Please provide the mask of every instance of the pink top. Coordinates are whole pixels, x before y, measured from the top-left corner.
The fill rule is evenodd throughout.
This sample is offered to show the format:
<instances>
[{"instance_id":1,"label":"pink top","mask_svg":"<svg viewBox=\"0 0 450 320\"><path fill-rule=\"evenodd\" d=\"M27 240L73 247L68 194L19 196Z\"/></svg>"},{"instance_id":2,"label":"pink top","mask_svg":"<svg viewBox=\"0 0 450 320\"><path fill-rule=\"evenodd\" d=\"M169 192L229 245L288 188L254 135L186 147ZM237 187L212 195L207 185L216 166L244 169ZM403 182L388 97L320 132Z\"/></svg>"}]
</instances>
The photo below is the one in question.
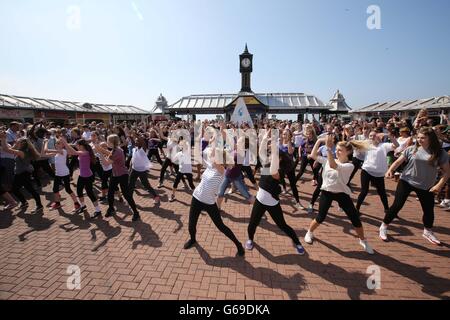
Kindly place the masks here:
<instances>
[{"instance_id":1,"label":"pink top","mask_svg":"<svg viewBox=\"0 0 450 320\"><path fill-rule=\"evenodd\" d=\"M79 160L80 176L83 177L91 177L93 174L90 167L91 163L91 159L88 151L86 151L84 152L78 156Z\"/></svg>"},{"instance_id":2,"label":"pink top","mask_svg":"<svg viewBox=\"0 0 450 320\"><path fill-rule=\"evenodd\" d=\"M111 157L112 162L113 160L112 167L112 173L114 177L119 177L128 174L128 171L125 164L125 160L124 151L120 148L116 148Z\"/></svg>"}]
</instances>

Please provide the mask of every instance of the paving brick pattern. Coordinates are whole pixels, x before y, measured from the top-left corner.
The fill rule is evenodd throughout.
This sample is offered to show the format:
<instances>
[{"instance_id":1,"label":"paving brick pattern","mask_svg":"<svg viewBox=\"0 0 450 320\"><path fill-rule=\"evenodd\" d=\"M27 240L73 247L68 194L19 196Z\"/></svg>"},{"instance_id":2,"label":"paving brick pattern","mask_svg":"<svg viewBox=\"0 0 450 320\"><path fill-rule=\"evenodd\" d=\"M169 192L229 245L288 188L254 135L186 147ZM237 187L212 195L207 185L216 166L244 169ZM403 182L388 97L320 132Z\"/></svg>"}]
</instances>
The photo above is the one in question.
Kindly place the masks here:
<instances>
[{"instance_id":1,"label":"paving brick pattern","mask_svg":"<svg viewBox=\"0 0 450 320\"><path fill-rule=\"evenodd\" d=\"M133 224L128 206L118 203L118 215L109 219L89 220L86 216L71 214L72 204L66 194L62 210L50 211L46 208L43 215L28 214L34 207L34 202L30 199L30 209L26 211L0 212L0 299L263 299L448 299L450 295L450 212L436 207L435 232L444 244L440 248L422 239L421 204L411 196L397 221L390 228L390 243L383 243L378 237L378 228L384 213L379 198L374 192L370 193L363 208L363 222L368 240L377 252L374 256L367 255L359 245L355 233L343 212L339 212L337 206L332 207L325 223L316 233L317 241L311 246L306 245L307 255L297 256L290 240L275 225L270 217L262 222L256 233L254 250L246 253L245 258L235 257L235 246L217 230L207 215L201 215L198 225L198 246L187 251L182 248L188 237L188 217L191 195L181 183L176 202L167 202L172 178L159 191L162 197L161 206L155 207L152 198L138 185L135 196L143 220ZM223 219L242 242L246 241L251 206L243 202L240 195L229 195L223 205ZM305 211L296 212L290 196L282 195L282 204L288 224L292 226L300 237L304 236L312 217ZM71 265L78 265L81 271L80 290L69 290L67 284L68 275L67 268ZM368 277L367 268L372 265L380 267L381 289L372 290L367 287ZM313 190L309 172L298 185L303 203L310 199ZM51 199L51 183L43 188L44 203L49 204ZM151 172L151 183L155 187L160 166L155 165ZM392 204L395 182L387 182L389 200ZM89 213L95 210L88 201ZM359 189L355 188L354 199Z\"/></svg>"}]
</instances>

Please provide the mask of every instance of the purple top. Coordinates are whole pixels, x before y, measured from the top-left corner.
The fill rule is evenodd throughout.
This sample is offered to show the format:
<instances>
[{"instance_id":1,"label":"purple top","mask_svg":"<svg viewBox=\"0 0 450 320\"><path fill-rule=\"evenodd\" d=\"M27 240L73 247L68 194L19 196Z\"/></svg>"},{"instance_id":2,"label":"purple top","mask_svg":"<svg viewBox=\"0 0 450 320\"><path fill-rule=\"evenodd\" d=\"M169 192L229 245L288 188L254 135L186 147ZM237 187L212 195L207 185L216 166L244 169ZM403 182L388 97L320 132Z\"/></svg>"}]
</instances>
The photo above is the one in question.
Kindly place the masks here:
<instances>
[{"instance_id":1,"label":"purple top","mask_svg":"<svg viewBox=\"0 0 450 320\"><path fill-rule=\"evenodd\" d=\"M301 156L306 156L306 155L311 153L313 148L314 148L315 142L314 140L310 140L306 138L303 138L300 144L300 145L302 148L302 152Z\"/></svg>"},{"instance_id":2,"label":"purple top","mask_svg":"<svg viewBox=\"0 0 450 320\"><path fill-rule=\"evenodd\" d=\"M116 148L111 157L112 162L113 160L112 167L112 173L114 177L119 177L129 173L128 172L127 169L125 165L125 158L123 150L119 148Z\"/></svg>"},{"instance_id":3,"label":"purple top","mask_svg":"<svg viewBox=\"0 0 450 320\"><path fill-rule=\"evenodd\" d=\"M234 158L235 164L232 168L228 169L225 170L225 177L229 178L230 180L234 180L238 178L241 174L241 165L237 164L237 154L238 153L234 152Z\"/></svg>"},{"instance_id":4,"label":"purple top","mask_svg":"<svg viewBox=\"0 0 450 320\"><path fill-rule=\"evenodd\" d=\"M91 177L93 174L90 167L91 163L91 159L90 155L88 151L84 151L83 153L78 156L79 160L80 176L86 178Z\"/></svg>"}]
</instances>

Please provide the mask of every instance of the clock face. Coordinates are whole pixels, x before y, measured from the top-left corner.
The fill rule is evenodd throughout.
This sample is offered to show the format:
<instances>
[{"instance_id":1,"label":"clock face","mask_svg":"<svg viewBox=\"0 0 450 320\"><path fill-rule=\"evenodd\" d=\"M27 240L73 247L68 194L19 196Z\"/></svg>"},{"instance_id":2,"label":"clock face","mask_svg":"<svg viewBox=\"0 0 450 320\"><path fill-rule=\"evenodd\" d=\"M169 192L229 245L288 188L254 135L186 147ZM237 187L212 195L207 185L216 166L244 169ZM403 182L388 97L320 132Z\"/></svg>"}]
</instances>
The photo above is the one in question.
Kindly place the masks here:
<instances>
[{"instance_id":1,"label":"clock face","mask_svg":"<svg viewBox=\"0 0 450 320\"><path fill-rule=\"evenodd\" d=\"M251 64L251 60L248 58L244 58L242 61L242 65L245 69L246 68L250 67Z\"/></svg>"}]
</instances>

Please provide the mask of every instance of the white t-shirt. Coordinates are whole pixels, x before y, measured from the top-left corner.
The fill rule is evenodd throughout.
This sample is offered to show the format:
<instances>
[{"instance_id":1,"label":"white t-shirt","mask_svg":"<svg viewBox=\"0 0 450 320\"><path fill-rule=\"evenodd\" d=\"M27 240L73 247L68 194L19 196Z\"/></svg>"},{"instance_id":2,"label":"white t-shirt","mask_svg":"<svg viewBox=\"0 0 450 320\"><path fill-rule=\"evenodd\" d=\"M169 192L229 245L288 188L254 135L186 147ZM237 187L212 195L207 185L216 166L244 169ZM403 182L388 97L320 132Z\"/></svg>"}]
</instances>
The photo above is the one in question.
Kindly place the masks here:
<instances>
[{"instance_id":1,"label":"white t-shirt","mask_svg":"<svg viewBox=\"0 0 450 320\"><path fill-rule=\"evenodd\" d=\"M139 172L143 172L148 171L151 167L151 163L146 153L143 148L139 148L135 147L132 152L132 157L131 161L132 165L132 169Z\"/></svg>"},{"instance_id":2,"label":"white t-shirt","mask_svg":"<svg viewBox=\"0 0 450 320\"><path fill-rule=\"evenodd\" d=\"M294 134L295 134L294 137L294 144L295 148L296 148L300 147L303 137L302 133L298 131L295 131Z\"/></svg>"},{"instance_id":3,"label":"white t-shirt","mask_svg":"<svg viewBox=\"0 0 450 320\"><path fill-rule=\"evenodd\" d=\"M92 132L90 131L86 131L88 132L83 132L82 137L84 140L90 140L91 138L91 136Z\"/></svg>"},{"instance_id":4,"label":"white t-shirt","mask_svg":"<svg viewBox=\"0 0 450 320\"><path fill-rule=\"evenodd\" d=\"M383 177L386 173L388 169L387 158L387 153L393 150L393 143L381 143L377 146L372 146L367 150L362 168L364 170L372 176L377 177Z\"/></svg>"},{"instance_id":5,"label":"white t-shirt","mask_svg":"<svg viewBox=\"0 0 450 320\"><path fill-rule=\"evenodd\" d=\"M63 154L57 153L54 158L55 162L55 175L59 177L63 177L69 175L70 173L69 169L67 166L67 152L66 150L62 150L63 152Z\"/></svg>"},{"instance_id":6,"label":"white t-shirt","mask_svg":"<svg viewBox=\"0 0 450 320\"><path fill-rule=\"evenodd\" d=\"M399 137L397 140L400 146L395 149L395 153L398 154L402 152L407 148L407 145L408 141L412 138L408 137L404 138L403 137Z\"/></svg>"},{"instance_id":7,"label":"white t-shirt","mask_svg":"<svg viewBox=\"0 0 450 320\"><path fill-rule=\"evenodd\" d=\"M185 154L181 151L177 153L174 158L174 163L180 164L179 165L179 172L182 173L188 173L192 174L192 164L191 159L190 152L186 152Z\"/></svg>"},{"instance_id":8,"label":"white t-shirt","mask_svg":"<svg viewBox=\"0 0 450 320\"><path fill-rule=\"evenodd\" d=\"M202 175L201 181L194 190L193 195L195 198L203 203L211 205L215 204L217 195L219 188L223 181L224 176L216 169L213 166L209 161L204 161L206 165L206 169Z\"/></svg>"},{"instance_id":9,"label":"white t-shirt","mask_svg":"<svg viewBox=\"0 0 450 320\"><path fill-rule=\"evenodd\" d=\"M349 180L355 166L351 163L340 163L337 161L337 169L332 169L329 165L327 158L318 156L317 161L323 165L323 171L322 178L323 176L323 181L321 189L322 190L334 193L345 193L349 195L351 194L351 191L347 184L348 184Z\"/></svg>"},{"instance_id":10,"label":"white t-shirt","mask_svg":"<svg viewBox=\"0 0 450 320\"><path fill-rule=\"evenodd\" d=\"M274 198L273 198L271 194L265 190L261 188L260 187L256 195L256 199L262 204L268 206L275 206L280 202Z\"/></svg>"}]
</instances>

